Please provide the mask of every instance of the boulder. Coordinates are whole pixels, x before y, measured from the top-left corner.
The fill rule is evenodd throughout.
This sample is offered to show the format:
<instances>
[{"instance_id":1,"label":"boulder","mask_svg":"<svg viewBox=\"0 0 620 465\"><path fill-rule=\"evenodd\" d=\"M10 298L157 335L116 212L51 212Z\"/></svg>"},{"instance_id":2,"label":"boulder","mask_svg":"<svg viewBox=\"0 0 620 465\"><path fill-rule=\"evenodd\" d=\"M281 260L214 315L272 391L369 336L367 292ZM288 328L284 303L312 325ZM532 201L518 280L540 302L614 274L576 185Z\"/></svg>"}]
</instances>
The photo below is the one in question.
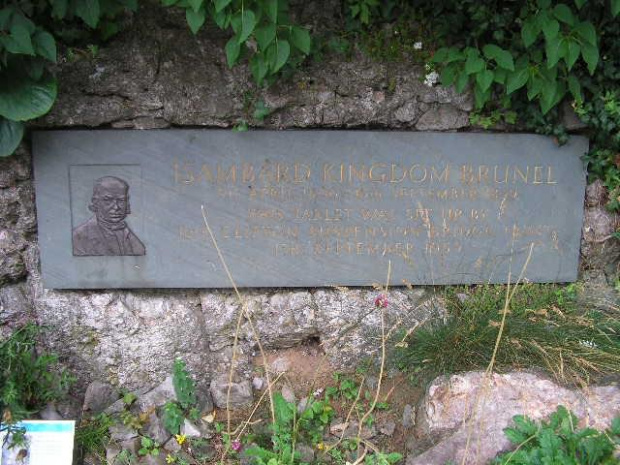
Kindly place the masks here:
<instances>
[{"instance_id":1,"label":"boulder","mask_svg":"<svg viewBox=\"0 0 620 465\"><path fill-rule=\"evenodd\" d=\"M229 374L222 374L214 379L211 383L210 390L214 404L219 408L225 409L228 406L232 408L245 406L249 404L253 401L252 388L249 380L243 380L235 377L230 385L230 397L227 402L229 387Z\"/></svg>"},{"instance_id":2,"label":"boulder","mask_svg":"<svg viewBox=\"0 0 620 465\"><path fill-rule=\"evenodd\" d=\"M608 428L614 417L620 414L620 388L616 386L592 386L583 391L569 389L559 385L542 375L525 372L514 372L487 376L484 372L471 372L437 379L430 384L418 410L416 428L417 439L424 442L428 440L436 443L420 455L407 457L406 465L443 465L448 462L470 465L486 464L499 453L509 449L511 444L502 431L513 424L512 418L516 415L526 415L535 420L545 419L561 404L576 414L583 426L587 425L599 429Z\"/></svg>"}]
</instances>

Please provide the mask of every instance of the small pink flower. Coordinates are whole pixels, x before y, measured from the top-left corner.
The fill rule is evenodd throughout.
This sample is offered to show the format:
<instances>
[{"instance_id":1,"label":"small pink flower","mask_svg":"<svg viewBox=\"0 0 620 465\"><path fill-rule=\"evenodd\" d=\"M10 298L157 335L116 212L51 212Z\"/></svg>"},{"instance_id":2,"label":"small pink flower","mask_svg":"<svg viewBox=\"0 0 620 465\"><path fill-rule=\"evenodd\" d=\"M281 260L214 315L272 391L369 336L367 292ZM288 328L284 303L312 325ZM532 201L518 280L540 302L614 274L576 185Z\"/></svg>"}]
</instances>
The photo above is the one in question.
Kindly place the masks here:
<instances>
[{"instance_id":1,"label":"small pink flower","mask_svg":"<svg viewBox=\"0 0 620 465\"><path fill-rule=\"evenodd\" d=\"M375 306L379 308L385 308L387 307L389 302L387 296L383 294L379 294L381 295L377 296L374 302Z\"/></svg>"},{"instance_id":2,"label":"small pink flower","mask_svg":"<svg viewBox=\"0 0 620 465\"><path fill-rule=\"evenodd\" d=\"M239 452L241 449L242 445L240 441L238 440L233 440L231 443L231 449L236 452Z\"/></svg>"}]
</instances>

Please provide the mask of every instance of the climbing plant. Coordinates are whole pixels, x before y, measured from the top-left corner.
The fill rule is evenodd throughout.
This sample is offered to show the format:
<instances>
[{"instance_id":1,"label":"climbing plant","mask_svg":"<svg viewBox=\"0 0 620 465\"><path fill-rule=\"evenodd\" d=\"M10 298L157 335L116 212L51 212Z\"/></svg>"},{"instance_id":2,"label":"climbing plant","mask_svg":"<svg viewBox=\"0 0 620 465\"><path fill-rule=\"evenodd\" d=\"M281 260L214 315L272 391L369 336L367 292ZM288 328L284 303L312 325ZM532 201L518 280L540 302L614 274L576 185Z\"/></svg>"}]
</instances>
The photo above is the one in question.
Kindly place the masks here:
<instances>
[{"instance_id":1,"label":"climbing plant","mask_svg":"<svg viewBox=\"0 0 620 465\"><path fill-rule=\"evenodd\" d=\"M460 0L341 0L342 30L322 35L315 48L309 30L292 21L287 0L161 0L163 6L183 10L189 29L196 35L209 22L230 34L224 48L229 67L247 61L256 85L270 85L288 69L293 69L309 56L320 59L324 49L350 57L354 47L370 53L372 58L426 60L425 85L452 85L459 92L472 89L477 110L472 114L472 123L488 128L501 121L519 125L526 130L553 135L561 144L567 141L567 132L561 124L560 104L567 101L590 130L591 150L588 156L591 176L602 178L611 191L610 208L620 208L620 98L616 87L620 74L620 27L618 19L620 0L530 0L523 2ZM137 0L0 0L0 156L11 155L23 136L25 122L43 115L53 106L57 93L57 82L49 67L56 62L58 43L65 45L92 36L104 40L119 31L122 16L138 9Z\"/></svg>"},{"instance_id":2,"label":"climbing plant","mask_svg":"<svg viewBox=\"0 0 620 465\"><path fill-rule=\"evenodd\" d=\"M0 156L11 155L22 139L25 122L43 115L49 111L57 97L57 81L50 69L50 65L57 62L57 44L60 39L70 42L95 31L104 39L113 35L121 28L116 20L125 10L137 11L137 0L49 0L43 1L19 0L13 1L1 0L0 5Z\"/></svg>"}]
</instances>

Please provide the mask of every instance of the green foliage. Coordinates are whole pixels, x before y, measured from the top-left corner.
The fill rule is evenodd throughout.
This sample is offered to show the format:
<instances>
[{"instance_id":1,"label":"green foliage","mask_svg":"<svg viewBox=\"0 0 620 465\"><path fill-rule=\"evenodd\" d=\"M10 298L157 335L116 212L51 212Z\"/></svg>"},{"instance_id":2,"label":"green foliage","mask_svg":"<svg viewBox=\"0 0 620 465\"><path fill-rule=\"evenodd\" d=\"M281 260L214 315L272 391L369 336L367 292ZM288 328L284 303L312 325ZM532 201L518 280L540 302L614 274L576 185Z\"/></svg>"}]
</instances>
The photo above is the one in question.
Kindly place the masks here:
<instances>
[{"instance_id":1,"label":"green foliage","mask_svg":"<svg viewBox=\"0 0 620 465\"><path fill-rule=\"evenodd\" d=\"M119 25L114 19L128 9L135 11L137 7L137 0L51 0L47 2L34 2L21 0L9 3L4 1L0 9L0 156L7 156L13 153L23 136L24 122L40 117L50 110L56 98L57 92L57 83L48 66L57 62L58 39L70 40L85 35L83 30L98 28L98 32L102 38L107 38L119 31Z\"/></svg>"},{"instance_id":2,"label":"green foliage","mask_svg":"<svg viewBox=\"0 0 620 465\"><path fill-rule=\"evenodd\" d=\"M74 379L65 371L57 368L58 358L55 354L37 353L35 346L35 340L39 330L34 324L28 324L14 332L11 336L0 342L0 414L3 422L8 423L17 422L42 409L47 403L57 401L63 398Z\"/></svg>"},{"instance_id":3,"label":"green foliage","mask_svg":"<svg viewBox=\"0 0 620 465\"><path fill-rule=\"evenodd\" d=\"M292 464L299 463L299 453L295 450L297 444L304 441L315 445L322 440L323 431L329 424L333 417L334 411L327 400L317 400L309 397L305 410L298 416L296 403L288 403L280 393L275 393L273 399L276 422L272 426L272 434L268 444L251 446L245 450L245 454L255 458L257 465L268 465L272 463L283 464Z\"/></svg>"},{"instance_id":4,"label":"green foliage","mask_svg":"<svg viewBox=\"0 0 620 465\"><path fill-rule=\"evenodd\" d=\"M183 423L186 417L191 417L195 418L200 414L195 407L197 402L195 384L191 376L187 370L185 362L180 359L176 359L173 366L173 384L177 400L175 401L170 400L163 406L163 420L165 428L172 434L178 434Z\"/></svg>"},{"instance_id":5,"label":"green foliage","mask_svg":"<svg viewBox=\"0 0 620 465\"><path fill-rule=\"evenodd\" d=\"M140 443L141 447L138 451L138 456L143 456L150 455L155 456L159 455L160 449L160 445L156 441L151 438L147 437L142 437Z\"/></svg>"},{"instance_id":6,"label":"green foliage","mask_svg":"<svg viewBox=\"0 0 620 465\"><path fill-rule=\"evenodd\" d=\"M603 432L590 428L578 429L578 418L561 405L551 416L548 422L544 421L539 424L524 416L518 415L512 418L516 426L504 429L507 438L518 447L515 451L502 454L492 462L496 464L505 464L524 465L539 464L594 465L617 464L618 460L614 456L615 445L620 444L620 417L615 419L610 430Z\"/></svg>"},{"instance_id":7,"label":"green foliage","mask_svg":"<svg viewBox=\"0 0 620 465\"><path fill-rule=\"evenodd\" d=\"M196 399L195 386L194 382L186 368L186 365L184 361L180 359L176 359L173 366L173 384L178 401L183 409L187 409L196 404L197 400Z\"/></svg>"},{"instance_id":8,"label":"green foliage","mask_svg":"<svg viewBox=\"0 0 620 465\"><path fill-rule=\"evenodd\" d=\"M493 97L493 91L511 99L514 93L520 90L531 101L537 102L544 115L569 93L578 103L583 99L577 66L586 70L591 75L595 73L599 60L599 47L594 25L586 13L582 14L576 7L561 3L553 5L548 1L540 1L535 4L519 5L499 11L486 9L488 5L468 3L467 12L473 16L482 15L489 23L500 22L506 26L500 33L490 28L483 31L474 25L473 30L464 31L467 39L476 34L476 42L466 47L456 46L440 48L433 57L433 61L443 65L441 76L443 85L454 85L460 93L470 84L473 88L477 108L482 109ZM450 36L458 41L458 35Z\"/></svg>"},{"instance_id":9,"label":"green foliage","mask_svg":"<svg viewBox=\"0 0 620 465\"><path fill-rule=\"evenodd\" d=\"M105 457L105 448L108 443L110 438L109 429L115 422L111 417L102 413L91 418L83 420L76 430L75 441L81 448L84 454L90 453L98 457Z\"/></svg>"},{"instance_id":10,"label":"green foliage","mask_svg":"<svg viewBox=\"0 0 620 465\"><path fill-rule=\"evenodd\" d=\"M538 366L563 381L590 381L605 375L617 373L620 369L620 323L606 315L577 308L574 288L569 291L554 285L525 284L519 287L511 302L495 366L500 370ZM402 368L430 376L461 371L485 369L491 358L500 325L506 294L505 286L478 286L467 291L452 288L445 290L450 317L445 324L438 323L422 328L398 344L396 358ZM456 296L460 292L467 292L468 298L462 301Z\"/></svg>"},{"instance_id":11,"label":"green foliage","mask_svg":"<svg viewBox=\"0 0 620 465\"><path fill-rule=\"evenodd\" d=\"M170 433L175 434L179 434L181 425L182 425L185 419L185 416L183 411L176 402L169 401L164 404L163 410L163 414L162 418L164 426Z\"/></svg>"},{"instance_id":12,"label":"green foliage","mask_svg":"<svg viewBox=\"0 0 620 465\"><path fill-rule=\"evenodd\" d=\"M232 36L225 45L225 51L229 67L235 66L241 59L248 58L252 74L257 84L272 83L285 65L297 66L311 52L311 38L308 30L291 22L287 0L161 0L165 6L175 6L185 9L187 22L193 34L197 34L209 17L221 29L231 32Z\"/></svg>"}]
</instances>

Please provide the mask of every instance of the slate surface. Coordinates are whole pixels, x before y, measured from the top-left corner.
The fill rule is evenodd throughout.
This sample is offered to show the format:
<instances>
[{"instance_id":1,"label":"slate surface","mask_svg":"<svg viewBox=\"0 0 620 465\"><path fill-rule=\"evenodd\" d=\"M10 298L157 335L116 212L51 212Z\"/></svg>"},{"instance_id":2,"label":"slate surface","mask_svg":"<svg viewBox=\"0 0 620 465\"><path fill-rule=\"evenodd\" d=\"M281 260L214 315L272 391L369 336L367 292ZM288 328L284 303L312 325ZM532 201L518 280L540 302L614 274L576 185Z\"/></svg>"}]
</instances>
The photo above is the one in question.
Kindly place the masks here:
<instances>
[{"instance_id":1,"label":"slate surface","mask_svg":"<svg viewBox=\"0 0 620 465\"><path fill-rule=\"evenodd\" d=\"M588 140L573 136L569 144L558 148L549 137L519 134L426 133L354 131L253 131L238 134L227 130L71 131L41 131L34 134L34 163L43 281L46 288L208 288L231 287L202 219L201 206L205 208L210 225L238 287L305 287L339 285L372 285L386 280L388 260L392 263L391 284L447 284L515 281L519 274L534 282L564 282L576 280L577 274L586 174L581 157L588 149ZM74 256L72 230L90 221L93 240L124 241L106 229L99 237L97 215L88 210L96 180L110 175L129 185L130 212L125 223L146 249L145 255ZM117 254L128 247L114 246Z\"/></svg>"}]
</instances>

